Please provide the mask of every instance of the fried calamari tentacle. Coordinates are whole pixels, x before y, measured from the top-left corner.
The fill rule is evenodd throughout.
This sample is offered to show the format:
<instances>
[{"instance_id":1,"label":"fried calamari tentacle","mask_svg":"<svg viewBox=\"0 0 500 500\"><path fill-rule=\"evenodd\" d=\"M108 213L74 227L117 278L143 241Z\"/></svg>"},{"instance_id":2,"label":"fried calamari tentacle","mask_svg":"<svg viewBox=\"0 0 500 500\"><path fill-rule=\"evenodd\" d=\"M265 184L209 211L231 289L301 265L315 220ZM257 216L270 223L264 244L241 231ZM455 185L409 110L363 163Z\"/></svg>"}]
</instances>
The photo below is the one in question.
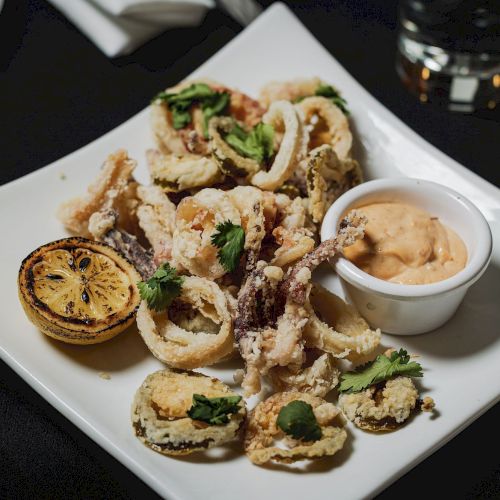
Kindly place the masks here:
<instances>
[{"instance_id":1,"label":"fried calamari tentacle","mask_svg":"<svg viewBox=\"0 0 500 500\"><path fill-rule=\"evenodd\" d=\"M283 463L291 463L298 460L311 459L334 455L342 448L347 437L347 433L344 428L344 420L339 410L332 404L318 397L298 392L286 392L275 394L257 405L249 414L247 424L244 442L245 451L248 457L253 463L260 465L272 460ZM321 429L321 439L314 441L296 440L285 434L277 425L277 420L280 410L293 401L303 401L311 406L315 417ZM275 445L276 440L281 440L283 445L279 447Z\"/></svg>"},{"instance_id":2,"label":"fried calamari tentacle","mask_svg":"<svg viewBox=\"0 0 500 500\"><path fill-rule=\"evenodd\" d=\"M317 284L313 284L309 297L309 304L306 306L310 313L310 318L304 330L304 337L307 346L317 348L329 353L338 358L346 358L350 360L355 360L360 357L371 353L380 345L381 335L380 329L372 330L355 308L345 302L339 297Z\"/></svg>"},{"instance_id":3,"label":"fried calamari tentacle","mask_svg":"<svg viewBox=\"0 0 500 500\"><path fill-rule=\"evenodd\" d=\"M258 171L251 179L251 183L259 188L267 190L274 190L280 187L287 179L291 177L295 169L301 160L305 157L307 149L308 137L307 131L303 125L300 114L289 101L278 101L273 103L263 118L263 122L272 125L275 130L284 133L278 151L270 168L268 171Z\"/></svg>"},{"instance_id":4,"label":"fried calamari tentacle","mask_svg":"<svg viewBox=\"0 0 500 500\"><path fill-rule=\"evenodd\" d=\"M341 252L343 248L352 245L358 239L363 238L366 219L360 212L353 210L344 217L339 226L339 230L336 237L322 242L319 246L304 257L290 269L280 286L280 295L279 299L282 305L288 300L293 300L295 303L303 305L306 303L308 287L312 271L323 262Z\"/></svg>"},{"instance_id":5,"label":"fried calamari tentacle","mask_svg":"<svg viewBox=\"0 0 500 500\"><path fill-rule=\"evenodd\" d=\"M175 217L176 207L163 192L161 188L157 186L140 186L137 191L138 196L142 203L138 206L137 213L138 221L141 228L144 232L147 239L153 248L155 265L159 265L164 262L170 260L171 256L173 240L173 235L175 227Z\"/></svg>"},{"instance_id":6,"label":"fried calamari tentacle","mask_svg":"<svg viewBox=\"0 0 500 500\"><path fill-rule=\"evenodd\" d=\"M307 192L309 198L308 209L312 218L315 223L321 223L326 212L330 205L342 194L363 181L362 173L358 163L354 160L350 159L340 160L331 145L323 145L311 151L305 161L306 166Z\"/></svg>"},{"instance_id":7,"label":"fried calamari tentacle","mask_svg":"<svg viewBox=\"0 0 500 500\"><path fill-rule=\"evenodd\" d=\"M178 205L176 213L176 226L173 239L172 255L175 266L188 270L191 274L212 279L221 278L227 272L217 258L218 249L212 243L211 237L216 231L216 225L228 220L237 225L241 225L241 216L226 192L211 188L200 190L196 195L184 198Z\"/></svg>"},{"instance_id":8,"label":"fried calamari tentacle","mask_svg":"<svg viewBox=\"0 0 500 500\"><path fill-rule=\"evenodd\" d=\"M391 380L378 384L358 393L344 393L339 396L339 405L346 417L361 429L374 432L393 431L402 426L412 414L421 409L419 403L418 392L411 378L399 376ZM433 407L427 400L427 407Z\"/></svg>"},{"instance_id":9,"label":"fried calamari tentacle","mask_svg":"<svg viewBox=\"0 0 500 500\"><path fill-rule=\"evenodd\" d=\"M144 280L150 278L156 269L153 259L153 255L151 251L146 249L140 244L135 236L117 227L119 218L118 212L113 209L103 209L93 213L89 220L88 227L93 238L99 241L103 241L123 254L134 266Z\"/></svg>"},{"instance_id":10,"label":"fried calamari tentacle","mask_svg":"<svg viewBox=\"0 0 500 500\"><path fill-rule=\"evenodd\" d=\"M215 117L210 120L209 126L210 144L213 160L223 174L236 178L244 178L252 175L260 170L260 166L258 162L252 159L243 157L234 150L224 139L223 134L228 134L234 128L234 120L229 117Z\"/></svg>"},{"instance_id":11,"label":"fried calamari tentacle","mask_svg":"<svg viewBox=\"0 0 500 500\"><path fill-rule=\"evenodd\" d=\"M58 217L68 230L76 234L87 237L91 236L88 226L89 220L92 214L103 209L114 209L119 211L121 225L125 229L133 232L134 221L130 220L133 215L126 212L134 210L133 199L135 192L135 185L132 181L132 173L136 166L136 161L129 158L126 150L119 150L109 155L96 179L90 184L85 195L65 202L58 209ZM127 197L128 201L123 199Z\"/></svg>"},{"instance_id":12,"label":"fried calamari tentacle","mask_svg":"<svg viewBox=\"0 0 500 500\"><path fill-rule=\"evenodd\" d=\"M148 150L146 154L153 183L161 187L165 193L171 192L175 193L197 188L208 187L214 184L222 182L223 176L219 170L215 162L209 158L192 154L187 154L181 155L171 154L165 155L156 150Z\"/></svg>"},{"instance_id":13,"label":"fried calamari tentacle","mask_svg":"<svg viewBox=\"0 0 500 500\"><path fill-rule=\"evenodd\" d=\"M215 282L202 278L192 276L184 278L181 294L168 309L168 314L162 313L155 313L149 309L145 300L141 303L137 315L137 323L139 331L150 351L161 361L174 368L189 369L211 365L219 361L232 352L234 339L233 334L233 320L229 309L228 298Z\"/></svg>"},{"instance_id":14,"label":"fried calamari tentacle","mask_svg":"<svg viewBox=\"0 0 500 500\"><path fill-rule=\"evenodd\" d=\"M299 371L295 372L286 367L274 367L270 369L269 376L274 389L279 392L286 391L298 391L302 393L306 393L321 397L325 396L336 387L339 381L340 371L336 366L333 356L327 353L317 355L319 351L313 352L316 357L310 365L304 365Z\"/></svg>"},{"instance_id":15,"label":"fried calamari tentacle","mask_svg":"<svg viewBox=\"0 0 500 500\"><path fill-rule=\"evenodd\" d=\"M167 455L185 455L223 444L236 438L245 420L246 412L245 405L242 399L238 404L238 411L229 415L229 420L226 424L216 425L208 425L189 417L188 413L193 403L193 395L197 394L210 398L231 397L239 396L220 381L195 372L184 372L168 369L164 369L148 376L137 391L131 409L132 424L136 435L145 445L158 452Z\"/></svg>"},{"instance_id":16,"label":"fried calamari tentacle","mask_svg":"<svg viewBox=\"0 0 500 500\"><path fill-rule=\"evenodd\" d=\"M281 315L277 318L275 308L275 300L279 284L283 275L281 268L269 266L261 260L254 271L250 273L244 285L240 291L238 303L238 315L235 326L235 336L239 345L240 352L245 362L245 372L242 384L246 395L258 393L261 387L261 376L266 375L271 367L278 366L287 366L291 369L298 370L303 363L303 352L302 331L307 321L307 317L305 309L292 303L286 305Z\"/></svg>"},{"instance_id":17,"label":"fried calamari tentacle","mask_svg":"<svg viewBox=\"0 0 500 500\"><path fill-rule=\"evenodd\" d=\"M352 135L349 128L349 123L347 118L343 112L330 100L324 97L315 96L306 98L296 105L304 114L305 123L309 125L309 149L313 149L321 145L326 144L331 145L340 159L343 160L349 157L352 145Z\"/></svg>"}]
</instances>

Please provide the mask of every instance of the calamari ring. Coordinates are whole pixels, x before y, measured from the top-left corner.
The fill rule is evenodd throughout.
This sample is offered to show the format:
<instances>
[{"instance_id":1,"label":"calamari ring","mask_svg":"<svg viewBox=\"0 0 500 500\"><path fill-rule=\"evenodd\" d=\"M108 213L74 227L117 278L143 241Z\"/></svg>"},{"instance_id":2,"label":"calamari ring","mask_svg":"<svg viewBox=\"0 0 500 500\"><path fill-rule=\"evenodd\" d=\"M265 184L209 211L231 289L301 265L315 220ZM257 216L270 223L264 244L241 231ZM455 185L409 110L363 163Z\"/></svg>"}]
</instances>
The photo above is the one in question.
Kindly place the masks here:
<instances>
[{"instance_id":1,"label":"calamari ring","mask_svg":"<svg viewBox=\"0 0 500 500\"><path fill-rule=\"evenodd\" d=\"M249 414L244 441L245 453L254 464L261 465L271 460L283 463L291 463L298 460L319 458L333 455L342 448L347 437L344 427L344 420L339 410L332 404L318 397L298 392L285 392L275 394L257 405ZM311 405L317 421L322 431L322 436L318 441L310 442L298 441L286 436L276 423L281 408L293 401L303 401ZM287 448L273 446L276 439L282 439Z\"/></svg>"},{"instance_id":2,"label":"calamari ring","mask_svg":"<svg viewBox=\"0 0 500 500\"><path fill-rule=\"evenodd\" d=\"M175 193L197 188L210 186L223 181L223 176L219 170L215 162L208 158L201 156L187 153L181 156L174 154L163 155L158 150L148 150L146 154L152 179L154 184L160 186L164 192L171 192Z\"/></svg>"},{"instance_id":3,"label":"calamari ring","mask_svg":"<svg viewBox=\"0 0 500 500\"><path fill-rule=\"evenodd\" d=\"M323 84L322 80L316 77L317 78L300 79L296 79L289 81L278 81L270 82L263 87L261 89L259 93L259 102L267 109L273 101L281 100L285 100L293 102L302 97L315 95L316 90Z\"/></svg>"},{"instance_id":4,"label":"calamari ring","mask_svg":"<svg viewBox=\"0 0 500 500\"><path fill-rule=\"evenodd\" d=\"M252 159L243 157L234 150L224 139L221 134L221 130L224 133L229 133L232 129L234 125L234 120L229 117L215 117L210 120L209 126L210 144L213 159L216 164L222 173L237 178L243 178L254 174L259 171L261 167L258 162Z\"/></svg>"},{"instance_id":5,"label":"calamari ring","mask_svg":"<svg viewBox=\"0 0 500 500\"><path fill-rule=\"evenodd\" d=\"M307 131L302 122L300 114L289 101L277 101L272 103L269 109L263 117L263 122L272 125L274 129L279 131L283 130L283 136L279 149L269 170L257 172L251 179L252 184L264 190L274 190L280 187L287 179L291 177L295 169L301 160L305 157L307 149L308 137Z\"/></svg>"},{"instance_id":6,"label":"calamari ring","mask_svg":"<svg viewBox=\"0 0 500 500\"><path fill-rule=\"evenodd\" d=\"M168 313L155 313L148 308L146 302L142 301L137 314L137 324L140 333L150 351L161 361L174 368L189 369L211 365L217 362L232 352L234 339L233 332L233 323L226 295L214 281L192 276L184 278L181 294L170 307ZM190 331L175 323L170 317L173 311L177 316L181 316L183 306L189 310L187 318L184 323L176 321L182 325L193 328L195 323L189 317L192 310L196 311L200 318L196 323L199 327L206 331Z\"/></svg>"},{"instance_id":7,"label":"calamari ring","mask_svg":"<svg viewBox=\"0 0 500 500\"><path fill-rule=\"evenodd\" d=\"M217 379L208 377L200 373L179 371L166 368L149 375L136 392L131 410L132 423L136 436L147 446L157 452L167 455L185 455L223 444L236 438L245 420L246 412L244 400L240 400L238 412L230 415L228 424L219 425L208 425L199 421L192 420L187 414L192 404L193 394L201 394L207 397L225 397L238 395Z\"/></svg>"},{"instance_id":8,"label":"calamari ring","mask_svg":"<svg viewBox=\"0 0 500 500\"><path fill-rule=\"evenodd\" d=\"M175 265L185 269L194 275L212 279L221 278L227 272L219 261L217 255L219 249L212 244L211 237L216 231L216 225L225 221L229 220L234 224L241 225L241 218L237 209L233 204L227 192L211 188L200 190L196 195L184 198L178 205L176 215L176 226L173 238L172 255Z\"/></svg>"},{"instance_id":9,"label":"calamari ring","mask_svg":"<svg viewBox=\"0 0 500 500\"><path fill-rule=\"evenodd\" d=\"M309 149L312 149L323 144L331 144L341 161L349 157L352 145L352 135L349 128L349 123L347 118L341 110L330 100L324 97L315 96L306 98L295 106L302 111L304 115L305 123L312 124L312 129L309 133ZM318 119L318 123L313 124L311 120L315 115Z\"/></svg>"},{"instance_id":10,"label":"calamari ring","mask_svg":"<svg viewBox=\"0 0 500 500\"><path fill-rule=\"evenodd\" d=\"M284 267L300 259L305 255L313 250L315 245L315 241L311 236L311 232L304 228L291 230L278 226L272 233L279 247L274 253L274 256L270 263L275 266Z\"/></svg>"},{"instance_id":11,"label":"calamari ring","mask_svg":"<svg viewBox=\"0 0 500 500\"><path fill-rule=\"evenodd\" d=\"M312 218L315 223L321 223L326 212L330 205L342 194L353 187L363 182L363 178L361 169L358 163L354 160L350 159L340 160L334 150L332 146L326 144L316 148L309 152L307 159L305 160L307 193L309 198L308 210Z\"/></svg>"},{"instance_id":12,"label":"calamari ring","mask_svg":"<svg viewBox=\"0 0 500 500\"><path fill-rule=\"evenodd\" d=\"M304 337L307 346L316 348L329 353L338 358L346 358L352 360L371 353L377 348L381 340L381 334L380 329L372 330L364 319L353 306L349 305L337 296L318 284L313 284L309 297L309 302L306 306L310 314L310 318L304 330Z\"/></svg>"},{"instance_id":13,"label":"calamari ring","mask_svg":"<svg viewBox=\"0 0 500 500\"><path fill-rule=\"evenodd\" d=\"M293 372L287 367L274 367L269 370L269 377L274 388L277 392L290 391L296 391L311 394L315 396L321 397L325 396L338 385L340 373L339 369L336 367L333 356L327 353L323 353L309 366L301 368L298 372Z\"/></svg>"},{"instance_id":14,"label":"calamari ring","mask_svg":"<svg viewBox=\"0 0 500 500\"><path fill-rule=\"evenodd\" d=\"M375 432L392 431L400 428L414 412L419 410L418 401L418 392L410 378L400 376L357 393L342 393L339 397L339 405L347 419L351 421L358 427L364 430Z\"/></svg>"}]
</instances>

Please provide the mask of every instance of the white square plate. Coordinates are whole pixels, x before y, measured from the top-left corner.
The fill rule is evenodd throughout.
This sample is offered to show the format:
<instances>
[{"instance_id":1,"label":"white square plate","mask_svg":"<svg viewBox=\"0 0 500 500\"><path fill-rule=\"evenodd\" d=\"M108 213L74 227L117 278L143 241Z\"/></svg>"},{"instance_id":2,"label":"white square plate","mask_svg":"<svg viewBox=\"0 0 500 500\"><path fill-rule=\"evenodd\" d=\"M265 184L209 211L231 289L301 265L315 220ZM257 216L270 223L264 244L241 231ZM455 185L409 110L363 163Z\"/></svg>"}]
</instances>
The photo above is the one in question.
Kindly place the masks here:
<instances>
[{"instance_id":1,"label":"white square plate","mask_svg":"<svg viewBox=\"0 0 500 500\"><path fill-rule=\"evenodd\" d=\"M279 498L293 499L334 497L338 500L373 496L459 432L498 400L500 391L500 303L500 191L429 145L379 104L327 53L286 7L276 4L192 75L211 77L253 95L266 81L316 75L339 86L348 101L357 138L356 158L362 163L367 177L413 176L446 184L466 196L479 207L490 223L494 236L493 259L485 275L471 289L454 319L438 331L419 337L383 337L384 345L404 346L411 352L421 354L425 369L424 392L437 400L438 416L421 415L397 433L380 436L367 434L350 427L349 445L331 460L319 461L303 468L257 467L232 448L203 458L195 455L184 459L166 458L146 448L135 438L130 424L129 409L134 392L146 376L162 366L149 353L133 328L113 340L97 346L71 346L53 341L38 332L26 319L17 298L16 284L17 272L22 258L41 244L66 235L54 214L61 201L79 194L95 175L108 153L123 146L140 162L138 180L147 181L144 152L151 144L147 110L141 113L93 143L51 165L0 188L0 231L3 236L0 272L5 284L0 290L2 316L1 357L59 411L162 495L171 499L205 500L209 498L249 500ZM206 371L230 382L233 366ZM322 278L330 288L337 289L336 278L328 274ZM97 375L102 371L109 372L112 380L104 380Z\"/></svg>"}]
</instances>

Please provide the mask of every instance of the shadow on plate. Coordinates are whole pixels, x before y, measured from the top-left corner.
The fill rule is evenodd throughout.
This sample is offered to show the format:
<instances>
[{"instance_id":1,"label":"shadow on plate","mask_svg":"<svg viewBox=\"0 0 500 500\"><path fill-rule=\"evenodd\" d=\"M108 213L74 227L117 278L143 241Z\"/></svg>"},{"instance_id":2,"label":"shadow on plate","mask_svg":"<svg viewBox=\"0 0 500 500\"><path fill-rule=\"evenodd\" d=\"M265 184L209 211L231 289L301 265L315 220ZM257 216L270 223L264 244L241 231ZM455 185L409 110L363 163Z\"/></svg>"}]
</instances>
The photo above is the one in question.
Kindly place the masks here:
<instances>
[{"instance_id":1,"label":"shadow on plate","mask_svg":"<svg viewBox=\"0 0 500 500\"><path fill-rule=\"evenodd\" d=\"M74 361L81 364L98 371L109 372L117 372L139 363L146 358L152 355L145 345L134 324L111 340L99 344L87 345L78 345L66 344L51 338L44 335L44 338L57 350Z\"/></svg>"},{"instance_id":2,"label":"shadow on plate","mask_svg":"<svg viewBox=\"0 0 500 500\"><path fill-rule=\"evenodd\" d=\"M439 329L424 335L404 337L404 341L412 351L421 354L429 353L442 358L457 358L464 357L488 348L500 339L500 268L492 262L480 280L470 288L464 301L453 318L449 322Z\"/></svg>"},{"instance_id":3,"label":"shadow on plate","mask_svg":"<svg viewBox=\"0 0 500 500\"><path fill-rule=\"evenodd\" d=\"M243 444L239 441L234 441L224 445L204 451L197 452L190 455L180 456L172 456L170 457L176 460L197 464L209 464L218 463L235 459L243 455Z\"/></svg>"}]
</instances>

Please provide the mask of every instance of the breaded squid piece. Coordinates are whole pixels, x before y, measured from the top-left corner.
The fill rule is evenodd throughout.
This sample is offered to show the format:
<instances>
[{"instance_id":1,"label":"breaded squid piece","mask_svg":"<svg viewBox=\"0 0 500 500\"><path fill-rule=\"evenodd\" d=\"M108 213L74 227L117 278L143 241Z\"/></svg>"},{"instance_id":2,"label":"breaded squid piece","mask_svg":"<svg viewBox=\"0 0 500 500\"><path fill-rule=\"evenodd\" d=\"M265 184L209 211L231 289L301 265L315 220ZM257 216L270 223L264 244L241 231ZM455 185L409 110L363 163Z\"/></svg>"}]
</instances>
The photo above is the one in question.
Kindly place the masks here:
<instances>
[{"instance_id":1,"label":"breaded squid piece","mask_svg":"<svg viewBox=\"0 0 500 500\"><path fill-rule=\"evenodd\" d=\"M191 369L210 365L219 361L233 351L234 340L233 331L233 320L229 309L228 298L214 281L193 276L185 276L183 284L181 294L171 305L168 310L168 314L152 312L143 300L137 313L137 324L140 334L153 355L170 367L185 369Z\"/></svg>"},{"instance_id":2,"label":"breaded squid piece","mask_svg":"<svg viewBox=\"0 0 500 500\"><path fill-rule=\"evenodd\" d=\"M175 217L176 207L163 192L160 187L152 185L153 186L139 186L137 192L138 197L142 202L137 209L138 222L146 237L153 249L155 264L158 266L171 259L173 239L173 235L175 227Z\"/></svg>"},{"instance_id":3,"label":"breaded squid piece","mask_svg":"<svg viewBox=\"0 0 500 500\"><path fill-rule=\"evenodd\" d=\"M355 360L362 356L372 353L379 346L381 339L380 329L372 330L364 319L353 306L349 305L337 296L318 284L313 284L309 297L309 304L306 306L310 314L310 318L304 330L304 338L307 346L316 348L329 353L338 358L346 358L350 360Z\"/></svg>"},{"instance_id":4,"label":"breaded squid piece","mask_svg":"<svg viewBox=\"0 0 500 500\"><path fill-rule=\"evenodd\" d=\"M251 177L251 183L259 188L272 191L280 187L287 179L291 177L298 164L305 158L307 152L308 134L304 126L300 115L300 111L296 110L290 102L284 101L277 101L271 104L269 109L263 117L263 122L272 125L276 131L283 132L283 136L277 153L271 166L268 171L261 170Z\"/></svg>"},{"instance_id":5,"label":"breaded squid piece","mask_svg":"<svg viewBox=\"0 0 500 500\"><path fill-rule=\"evenodd\" d=\"M167 455L185 455L223 444L236 438L245 420L246 412L244 400L240 400L238 412L230 415L228 424L210 425L190 418L187 413L192 406L193 394L201 394L208 398L238 396L229 387L217 379L208 377L200 373L176 371L168 368L149 375L136 392L131 410L132 423L136 436L147 446L157 452Z\"/></svg>"},{"instance_id":6,"label":"breaded squid piece","mask_svg":"<svg viewBox=\"0 0 500 500\"><path fill-rule=\"evenodd\" d=\"M339 159L332 146L325 144L310 151L305 161L307 194L308 194L308 209L313 221L318 224L322 222L324 216L327 210L339 196L353 187L363 182L363 177L361 169L359 165L356 161L349 158L344 160Z\"/></svg>"},{"instance_id":7,"label":"breaded squid piece","mask_svg":"<svg viewBox=\"0 0 500 500\"><path fill-rule=\"evenodd\" d=\"M249 459L256 465L261 465L271 460L283 463L292 463L298 460L311 459L334 455L342 448L347 437L347 433L344 427L345 423L339 410L332 404L318 397L298 392L285 392L275 394L257 405L249 414L244 443L245 451ZM312 406L314 414L322 432L322 436L319 440L311 442L293 439L285 434L278 426L276 422L281 409L292 401L303 401ZM275 445L276 440L281 440L285 447L279 447Z\"/></svg>"},{"instance_id":8,"label":"breaded squid piece","mask_svg":"<svg viewBox=\"0 0 500 500\"><path fill-rule=\"evenodd\" d=\"M176 225L173 238L172 256L175 266L185 269L194 275L212 279L221 278L227 272L217 258L218 248L212 244L211 237L216 231L216 225L229 220L234 224L241 225L241 218L239 212L232 202L227 192L211 188L200 190L196 195L184 198L178 205L176 213Z\"/></svg>"},{"instance_id":9,"label":"breaded squid piece","mask_svg":"<svg viewBox=\"0 0 500 500\"><path fill-rule=\"evenodd\" d=\"M119 213L120 225L129 232L134 233L135 224L129 211L133 210L136 203L134 201L136 184L132 181L132 173L136 166L136 161L129 158L127 152L122 149L109 155L96 179L90 184L85 195L67 201L60 205L57 215L66 228L74 233L87 238L91 236L88 226L91 215L103 209L114 209Z\"/></svg>"},{"instance_id":10,"label":"breaded squid piece","mask_svg":"<svg viewBox=\"0 0 500 500\"><path fill-rule=\"evenodd\" d=\"M179 155L173 154L163 154L156 150L151 149L146 152L149 168L153 183L161 187L164 192L181 192L186 190L204 187L208 187L221 182L224 178L216 164L212 159L198 155L190 154Z\"/></svg>"},{"instance_id":11,"label":"breaded squid piece","mask_svg":"<svg viewBox=\"0 0 500 500\"><path fill-rule=\"evenodd\" d=\"M279 100L285 100L293 102L302 97L314 95L316 91L323 83L320 78L314 77L316 78L299 78L289 81L277 81L271 82L262 87L259 94L259 100L262 106L268 108L272 102Z\"/></svg>"},{"instance_id":12,"label":"breaded squid piece","mask_svg":"<svg viewBox=\"0 0 500 500\"><path fill-rule=\"evenodd\" d=\"M352 135L350 131L348 119L344 113L329 99L324 97L315 96L308 97L295 105L303 114L305 123L309 125L309 140L308 149L310 150L324 144L328 144L332 146L338 157L343 160L349 157L352 145Z\"/></svg>"},{"instance_id":13,"label":"breaded squid piece","mask_svg":"<svg viewBox=\"0 0 500 500\"><path fill-rule=\"evenodd\" d=\"M296 391L309 394L320 397L324 397L337 386L339 381L340 371L335 364L334 357L326 352L316 358L310 366L303 367L297 372L293 372L287 367L272 367L269 372L269 377L274 389L278 392L289 391Z\"/></svg>"},{"instance_id":14,"label":"breaded squid piece","mask_svg":"<svg viewBox=\"0 0 500 500\"><path fill-rule=\"evenodd\" d=\"M393 431L401 427L411 415L420 410L431 411L434 407L434 403L431 398L425 398L423 402L418 399L419 394L411 378L399 376L395 378L370 387L363 391L356 393L342 393L339 397L339 405L346 417L361 429L373 432Z\"/></svg>"},{"instance_id":15,"label":"breaded squid piece","mask_svg":"<svg viewBox=\"0 0 500 500\"><path fill-rule=\"evenodd\" d=\"M279 247L274 253L274 256L271 261L271 264L280 267L284 267L300 259L305 255L313 250L315 242L310 231L305 228L296 229L292 230L284 229L283 226L278 226L272 233Z\"/></svg>"},{"instance_id":16,"label":"breaded squid piece","mask_svg":"<svg viewBox=\"0 0 500 500\"><path fill-rule=\"evenodd\" d=\"M244 248L247 253L247 269L254 269L261 247L262 241L265 236L264 194L260 189L250 186L238 186L227 192L233 204L240 213L241 220L241 224L245 232L245 243Z\"/></svg>"}]
</instances>

